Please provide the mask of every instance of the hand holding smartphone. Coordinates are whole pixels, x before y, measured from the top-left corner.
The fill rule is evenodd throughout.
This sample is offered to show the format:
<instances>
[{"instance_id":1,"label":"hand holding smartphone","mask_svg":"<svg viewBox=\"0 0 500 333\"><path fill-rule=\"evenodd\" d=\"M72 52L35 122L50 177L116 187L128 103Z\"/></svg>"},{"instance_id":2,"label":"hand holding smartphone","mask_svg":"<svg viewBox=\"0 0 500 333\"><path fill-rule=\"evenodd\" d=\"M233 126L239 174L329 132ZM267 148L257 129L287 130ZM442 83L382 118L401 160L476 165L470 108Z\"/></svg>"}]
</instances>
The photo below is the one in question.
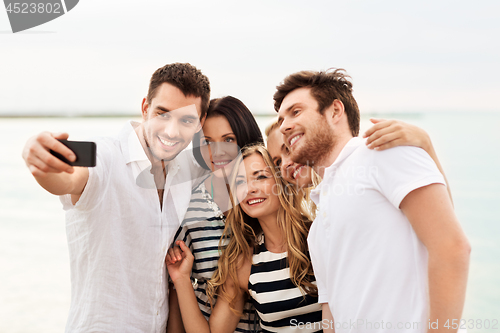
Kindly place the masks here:
<instances>
[{"instance_id":1,"label":"hand holding smartphone","mask_svg":"<svg viewBox=\"0 0 500 333\"><path fill-rule=\"evenodd\" d=\"M62 155L50 149L50 153L61 160L69 165L73 166L92 167L96 167L96 145L94 142L80 141L58 140L59 141L73 151L76 157L76 161L71 162Z\"/></svg>"}]
</instances>

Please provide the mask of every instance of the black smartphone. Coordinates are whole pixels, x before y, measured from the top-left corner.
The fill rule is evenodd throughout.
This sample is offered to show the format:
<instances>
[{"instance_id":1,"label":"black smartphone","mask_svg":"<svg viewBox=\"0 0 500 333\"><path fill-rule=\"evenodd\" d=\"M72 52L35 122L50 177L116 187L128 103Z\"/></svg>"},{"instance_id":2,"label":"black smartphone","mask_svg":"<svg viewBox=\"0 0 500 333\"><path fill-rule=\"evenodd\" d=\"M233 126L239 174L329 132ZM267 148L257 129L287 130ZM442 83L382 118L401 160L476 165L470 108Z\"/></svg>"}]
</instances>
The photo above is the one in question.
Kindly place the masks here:
<instances>
[{"instance_id":1,"label":"black smartphone","mask_svg":"<svg viewBox=\"0 0 500 333\"><path fill-rule=\"evenodd\" d=\"M76 160L73 162L68 161L65 157L58 153L54 151L50 150L51 154L55 156L64 162L72 166L95 167L96 165L96 145L94 142L78 141L58 140L74 152L76 156Z\"/></svg>"}]
</instances>

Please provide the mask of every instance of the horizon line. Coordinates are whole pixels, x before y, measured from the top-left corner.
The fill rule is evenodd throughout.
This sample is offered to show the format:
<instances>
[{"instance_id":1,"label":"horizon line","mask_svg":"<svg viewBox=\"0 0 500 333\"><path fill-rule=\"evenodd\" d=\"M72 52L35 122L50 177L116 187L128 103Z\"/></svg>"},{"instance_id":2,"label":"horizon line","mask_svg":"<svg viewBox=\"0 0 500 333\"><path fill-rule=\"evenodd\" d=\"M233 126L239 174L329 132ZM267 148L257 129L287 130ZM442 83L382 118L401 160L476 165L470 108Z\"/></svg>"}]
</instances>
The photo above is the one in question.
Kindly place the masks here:
<instances>
[{"instance_id":1,"label":"horizon line","mask_svg":"<svg viewBox=\"0 0 500 333\"><path fill-rule=\"evenodd\" d=\"M141 117L140 113L114 113L110 112L90 113L36 113L28 112L2 113L0 110L0 118L104 118L115 117L119 118L130 117ZM461 113L472 112L465 110L453 110L444 109L440 110L409 111L376 111L360 112L360 116L387 115L414 115L434 113ZM272 117L276 116L276 113L264 112L252 112L253 115L257 117ZM477 110L472 113L500 113L500 110Z\"/></svg>"}]
</instances>

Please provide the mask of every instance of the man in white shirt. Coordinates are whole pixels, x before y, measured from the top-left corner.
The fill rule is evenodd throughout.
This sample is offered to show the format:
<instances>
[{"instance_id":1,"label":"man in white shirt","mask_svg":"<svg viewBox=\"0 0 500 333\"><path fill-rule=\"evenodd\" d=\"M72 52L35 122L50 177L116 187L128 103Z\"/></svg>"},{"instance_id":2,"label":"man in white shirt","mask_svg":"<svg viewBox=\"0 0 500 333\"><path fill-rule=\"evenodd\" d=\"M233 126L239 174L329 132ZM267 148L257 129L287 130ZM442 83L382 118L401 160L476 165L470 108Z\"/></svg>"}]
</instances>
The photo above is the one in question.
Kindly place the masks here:
<instances>
[{"instance_id":1,"label":"man in white shirt","mask_svg":"<svg viewBox=\"0 0 500 333\"><path fill-rule=\"evenodd\" d=\"M66 332L165 332L168 315L167 278L164 258L188 207L191 193L191 156L182 152L191 141L194 134L202 128L210 98L210 88L208 78L192 65L176 63L159 68L152 76L147 96L142 101L142 123L129 122L117 137L97 138L97 162L94 168L72 167L49 154L51 148L71 161L75 160L74 153L56 139L68 139L68 134L41 133L28 140L23 151L23 157L36 181L49 192L59 196L66 212L66 225L71 267L72 297Z\"/></svg>"},{"instance_id":2,"label":"man in white shirt","mask_svg":"<svg viewBox=\"0 0 500 333\"><path fill-rule=\"evenodd\" d=\"M323 179L311 196L320 209L309 233L308 242L318 287L319 302L323 303L324 325L325 331L347 332L398 332L457 331L464 304L469 262L470 246L456 217L441 174L427 152L415 147L400 147L378 152L368 149L363 139L358 138L360 116L357 104L352 94L352 84L343 70L332 70L324 72L303 71L288 76L277 88L274 99L281 130L293 161L305 165L311 165Z\"/></svg>"}]
</instances>

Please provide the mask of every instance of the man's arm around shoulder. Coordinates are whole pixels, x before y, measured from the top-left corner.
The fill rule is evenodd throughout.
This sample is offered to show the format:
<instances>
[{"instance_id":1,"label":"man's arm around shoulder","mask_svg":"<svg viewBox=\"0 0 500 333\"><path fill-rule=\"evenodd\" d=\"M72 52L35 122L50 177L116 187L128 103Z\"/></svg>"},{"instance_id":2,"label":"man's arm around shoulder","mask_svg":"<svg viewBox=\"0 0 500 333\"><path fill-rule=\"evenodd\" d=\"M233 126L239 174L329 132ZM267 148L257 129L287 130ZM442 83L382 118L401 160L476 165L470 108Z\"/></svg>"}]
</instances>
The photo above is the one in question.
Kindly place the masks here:
<instances>
[{"instance_id":1,"label":"man's arm around shoulder","mask_svg":"<svg viewBox=\"0 0 500 333\"><path fill-rule=\"evenodd\" d=\"M60 139L67 139L69 135L65 133L59 134L55 134L47 132L43 132L30 138L27 142L23 150L22 156L35 179L44 189L53 194L60 195L71 194L73 203L77 202L83 191L89 176L88 168L84 167L73 167L60 160L51 154L49 150L55 151L61 154L73 162L76 158L72 151L57 140Z\"/></svg>"},{"instance_id":2,"label":"man's arm around shoulder","mask_svg":"<svg viewBox=\"0 0 500 333\"><path fill-rule=\"evenodd\" d=\"M448 320L449 327L456 326L451 324L459 322L462 314L465 298L471 248L467 238L456 217L445 186L441 184L432 184L414 190L407 195L400 204L401 209L408 219L419 238L426 247L429 255L428 264L429 291L430 303L430 322L439 322L439 327L436 331L451 332L444 326Z\"/></svg>"}]
</instances>

